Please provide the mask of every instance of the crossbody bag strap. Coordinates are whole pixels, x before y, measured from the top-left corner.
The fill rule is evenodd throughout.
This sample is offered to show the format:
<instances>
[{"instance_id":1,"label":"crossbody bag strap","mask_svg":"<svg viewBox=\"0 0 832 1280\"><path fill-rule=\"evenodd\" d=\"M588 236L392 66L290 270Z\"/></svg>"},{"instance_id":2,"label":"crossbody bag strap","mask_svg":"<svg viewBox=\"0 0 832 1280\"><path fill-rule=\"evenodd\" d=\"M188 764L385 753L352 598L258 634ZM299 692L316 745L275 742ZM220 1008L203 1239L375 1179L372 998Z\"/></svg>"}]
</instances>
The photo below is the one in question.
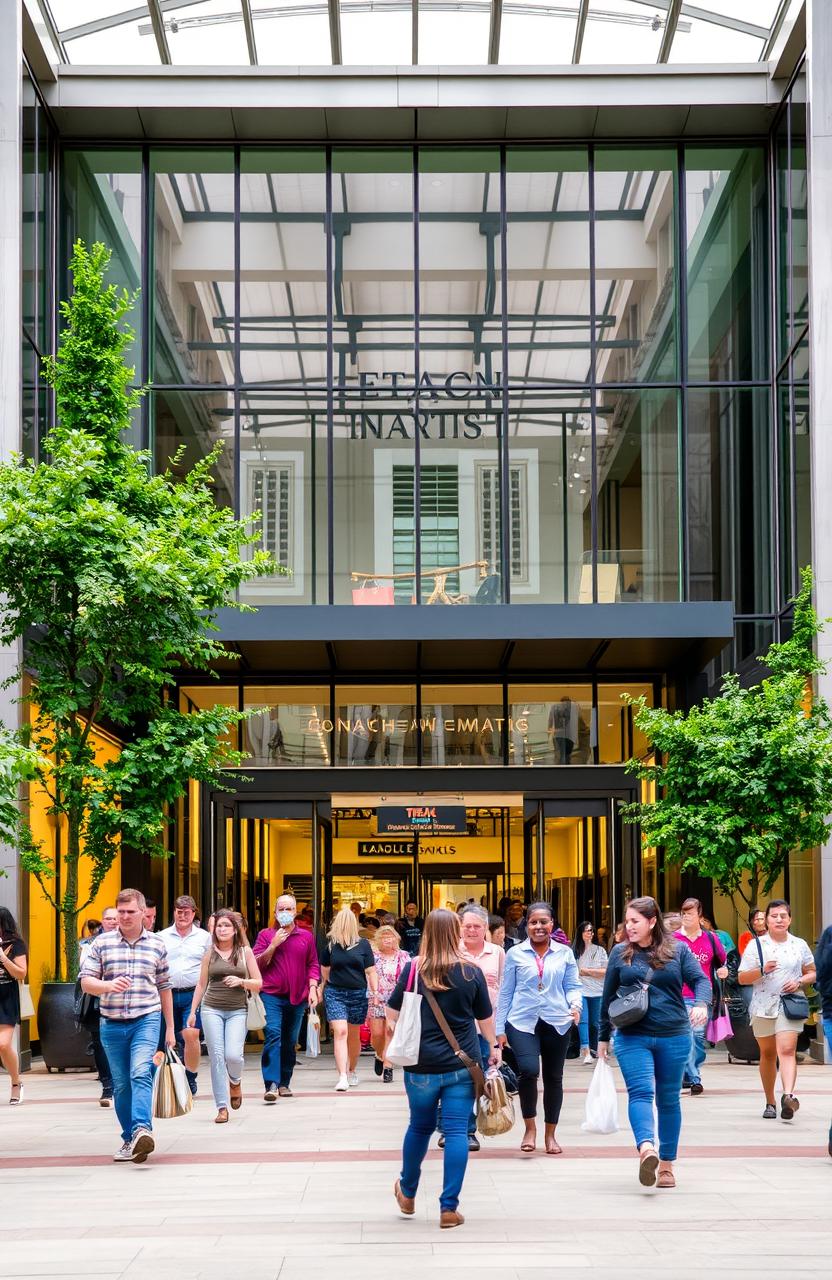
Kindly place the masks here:
<instances>
[{"instance_id":1,"label":"crossbody bag strap","mask_svg":"<svg viewBox=\"0 0 832 1280\"><path fill-rule=\"evenodd\" d=\"M764 971L764 959L762 947L759 936L755 936L754 940L756 945L759 957L761 977L765 976Z\"/></svg>"},{"instance_id":2,"label":"crossbody bag strap","mask_svg":"<svg viewBox=\"0 0 832 1280\"><path fill-rule=\"evenodd\" d=\"M477 1099L486 1094L485 1079L484 1074L481 1068L460 1046L443 1013L434 995L423 982L424 993L438 1024L454 1053L468 1070L473 1082Z\"/></svg>"}]
</instances>

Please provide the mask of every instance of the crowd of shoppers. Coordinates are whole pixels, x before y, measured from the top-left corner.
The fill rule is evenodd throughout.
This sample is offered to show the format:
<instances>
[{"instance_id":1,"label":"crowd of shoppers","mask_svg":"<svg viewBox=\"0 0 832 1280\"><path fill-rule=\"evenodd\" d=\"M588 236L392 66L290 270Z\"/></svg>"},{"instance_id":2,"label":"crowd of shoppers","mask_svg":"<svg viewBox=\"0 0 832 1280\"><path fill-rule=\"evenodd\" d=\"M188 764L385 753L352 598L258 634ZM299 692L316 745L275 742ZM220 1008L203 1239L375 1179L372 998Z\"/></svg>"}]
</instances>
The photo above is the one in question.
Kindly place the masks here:
<instances>
[{"instance_id":1,"label":"crowd of shoppers","mask_svg":"<svg viewBox=\"0 0 832 1280\"><path fill-rule=\"evenodd\" d=\"M313 916L286 893L276 902L273 926L260 932L252 949L242 915L221 907L202 929L195 901L188 894L176 898L172 925L155 933L156 910L138 890L123 889L114 906L86 923L80 946L80 988L88 998L86 1020L102 1088L102 1105L114 1102L122 1140L115 1161L143 1163L154 1149L151 1108L153 1074L160 1048L183 1047L183 1036L204 1034L218 1125L240 1107L249 1000L260 991L266 1012L261 1061L266 1104L289 1097L302 1018L322 1006L332 1036L339 1094L356 1086L362 1027L369 1033L376 1075L391 1084L395 1073L386 1053L406 991L423 995L418 1056L403 1072L410 1113L395 1196L402 1214L412 1215L424 1157L434 1131L445 1150L439 1224L444 1228L460 1225L459 1200L469 1153L478 1150L475 1072L499 1067L505 1054L515 1073L524 1127L519 1149L529 1155L537 1148L538 1081L542 1079L543 1152L560 1156L557 1128L563 1103L564 1062L574 1035L584 1064L615 1055L624 1081L641 1185L673 1188L682 1117L680 1093L701 1094L706 1022L730 971L750 993L751 1026L759 1048L765 1119L777 1118L776 1079L780 1074L779 1116L789 1122L797 1112L797 1042L809 1016L805 990L817 983L825 1038L832 1054L832 926L823 932L814 957L807 942L792 933L790 905L779 898L752 913L735 949L730 934L715 930L695 897L665 916L650 896L630 900L607 955L591 920L581 921L569 946L549 902L505 902L505 916L493 916L473 900L420 917L416 902L407 902L401 919L342 908L316 940ZM20 992L28 967L27 949L12 915L0 907L0 1061L10 1075L12 1106L23 1099L14 1034L21 1017ZM191 1060L187 1080L196 1095L199 1074Z\"/></svg>"}]
</instances>

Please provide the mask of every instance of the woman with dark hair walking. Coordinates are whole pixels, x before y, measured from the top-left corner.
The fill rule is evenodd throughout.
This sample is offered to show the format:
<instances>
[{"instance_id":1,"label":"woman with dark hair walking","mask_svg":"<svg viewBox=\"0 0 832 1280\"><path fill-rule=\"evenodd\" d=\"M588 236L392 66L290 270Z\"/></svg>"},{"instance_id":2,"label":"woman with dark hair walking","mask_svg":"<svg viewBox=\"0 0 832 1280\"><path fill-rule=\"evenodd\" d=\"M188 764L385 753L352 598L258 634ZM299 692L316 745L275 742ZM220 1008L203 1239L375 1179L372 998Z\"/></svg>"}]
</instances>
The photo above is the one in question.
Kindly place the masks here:
<instances>
[{"instance_id":1,"label":"woman with dark hair walking","mask_svg":"<svg viewBox=\"0 0 832 1280\"><path fill-rule=\"evenodd\" d=\"M11 1078L10 1105L19 1105L23 1099L23 1088L20 1078L20 1067L18 1055L13 1042L15 1030L20 1023L20 1009L19 982L25 980L28 968L27 949L21 937L16 921L7 908L0 906L0 1062Z\"/></svg>"},{"instance_id":2,"label":"woman with dark hair walking","mask_svg":"<svg viewBox=\"0 0 832 1280\"><path fill-rule=\"evenodd\" d=\"M262 976L247 940L240 914L224 907L215 913L212 940L203 957L198 981L193 994L191 1010L186 1023L188 1028L196 1028L197 1011L201 1008L202 1027L209 1056L212 1088L217 1112L215 1124L228 1123L229 1108L238 1110L242 1101L242 1080L247 1022L247 992L259 992L262 987Z\"/></svg>"},{"instance_id":3,"label":"woman with dark hair walking","mask_svg":"<svg viewBox=\"0 0 832 1280\"><path fill-rule=\"evenodd\" d=\"M608 965L607 951L595 941L595 931L591 921L583 921L578 926L571 946L576 959L583 997L579 1034L580 1048L583 1055L581 1065L591 1065L597 1048L601 999L604 979Z\"/></svg>"},{"instance_id":4,"label":"woman with dark hair walking","mask_svg":"<svg viewBox=\"0 0 832 1280\"><path fill-rule=\"evenodd\" d=\"M665 927L659 907L651 896L629 901L624 922L627 940L616 945L611 953L602 996L598 1053L603 1060L608 1055L611 1030L615 1025L615 1051L628 1093L628 1115L639 1155L639 1180L644 1186L675 1187L674 1163L681 1129L680 1095L684 1068L691 1049L691 1028L706 1023L712 988L686 943L677 942ZM611 1020L610 1007L619 995L636 994L640 989L646 993L646 1010L626 1023ZM686 983L694 992L694 1004L689 1010L682 993ZM658 1152L655 1144L654 1105L658 1113Z\"/></svg>"},{"instance_id":5,"label":"woman with dark hair walking","mask_svg":"<svg viewBox=\"0 0 832 1280\"><path fill-rule=\"evenodd\" d=\"M520 1150L533 1153L536 1143L536 1120L538 1097L538 1078L542 1064L545 1152L556 1156L563 1151L555 1136L563 1099L563 1073L571 1027L581 1021L582 993L576 960L570 948L551 940L555 922L551 905L538 901L529 907L527 918L527 938L508 951L497 1009L497 1032L500 1045L509 1044L517 1060L519 1096L525 1127Z\"/></svg>"},{"instance_id":6,"label":"woman with dark hair walking","mask_svg":"<svg viewBox=\"0 0 832 1280\"><path fill-rule=\"evenodd\" d=\"M494 1018L485 977L481 969L462 960L460 922L457 914L439 908L427 916L417 959L407 963L387 1004L389 1024L394 1028L406 991L414 990L422 995L419 1055L417 1062L404 1070L404 1082L410 1108L410 1122L404 1139L402 1170L393 1192L402 1214L413 1216L423 1160L437 1125L437 1110L440 1104L444 1137L443 1187L440 1197L440 1228L447 1229L461 1225L464 1219L457 1209L468 1160L468 1118L476 1102L472 1075L460 1060L443 1026L443 1019L462 1052L478 1064L481 1058L476 1022L491 1048L489 1064L500 1065L501 1051L495 1044Z\"/></svg>"},{"instance_id":7,"label":"woman with dark hair walking","mask_svg":"<svg viewBox=\"0 0 832 1280\"><path fill-rule=\"evenodd\" d=\"M790 1121L800 1106L794 1092L797 1075L796 1053L798 1036L810 1014L804 988L813 985L816 975L814 958L807 942L790 933L791 913L789 904L783 900L772 900L765 911L766 933L762 936L758 935L746 946L737 975L740 985L753 987L749 1009L753 1033L760 1050L759 1072L765 1095L764 1119L777 1118L775 1091L778 1063L783 1091L780 1102L780 1117Z\"/></svg>"}]
</instances>

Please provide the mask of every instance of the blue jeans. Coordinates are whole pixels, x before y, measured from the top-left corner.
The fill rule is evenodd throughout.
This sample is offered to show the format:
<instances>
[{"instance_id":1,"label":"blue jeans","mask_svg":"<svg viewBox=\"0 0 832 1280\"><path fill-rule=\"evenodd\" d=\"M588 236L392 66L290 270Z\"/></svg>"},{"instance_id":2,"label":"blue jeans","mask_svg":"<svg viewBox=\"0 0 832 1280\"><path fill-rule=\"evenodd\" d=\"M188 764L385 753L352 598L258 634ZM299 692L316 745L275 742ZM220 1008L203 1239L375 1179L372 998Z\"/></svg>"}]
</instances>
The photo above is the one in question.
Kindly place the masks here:
<instances>
[{"instance_id":1,"label":"blue jeans","mask_svg":"<svg viewBox=\"0 0 832 1280\"><path fill-rule=\"evenodd\" d=\"M123 1142L129 1142L138 1128L152 1129L152 1102L153 1056L157 1052L162 1012L157 1011L134 1019L124 1020L101 1018L101 1040L109 1064L114 1086L114 1103Z\"/></svg>"},{"instance_id":2,"label":"blue jeans","mask_svg":"<svg viewBox=\"0 0 832 1280\"><path fill-rule=\"evenodd\" d=\"M177 1053L184 1063L184 1043L181 1030L187 1025L187 1020L190 1014L194 992L194 988L188 989L172 989L173 1017ZM186 1074L192 1094L196 1096L198 1076L196 1072L192 1072L186 1069ZM165 1046L165 1028L162 1022L158 1047L162 1051ZM196 1017L196 1026L201 1029L201 1011L197 1008Z\"/></svg>"},{"instance_id":3,"label":"blue jeans","mask_svg":"<svg viewBox=\"0 0 832 1280\"><path fill-rule=\"evenodd\" d=\"M478 1033L478 1041L483 1071L487 1071L489 1058L491 1051L488 1040ZM469 1135L475 1135L477 1117L476 1112L473 1107L469 1115L467 1131ZM444 1136L444 1130L442 1116L442 1106L440 1101L437 1110L436 1130Z\"/></svg>"},{"instance_id":4,"label":"blue jeans","mask_svg":"<svg viewBox=\"0 0 832 1280\"><path fill-rule=\"evenodd\" d=\"M456 1210L468 1160L467 1124L475 1101L473 1083L467 1068L435 1074L419 1074L404 1070L404 1081L410 1107L410 1120L403 1144L403 1160L400 1182L401 1193L408 1197L415 1197L418 1189L422 1164L437 1123L437 1110L441 1101L445 1141L442 1191L440 1197L440 1210Z\"/></svg>"},{"instance_id":5,"label":"blue jeans","mask_svg":"<svg viewBox=\"0 0 832 1280\"><path fill-rule=\"evenodd\" d=\"M684 1069L690 1052L690 1037L687 1031L676 1035L656 1037L618 1031L615 1040L615 1052L628 1092L628 1118L638 1147L645 1142L655 1143L653 1106L655 1101L658 1117L659 1155L662 1160L675 1161L681 1127L681 1110L680 1093Z\"/></svg>"},{"instance_id":6,"label":"blue jeans","mask_svg":"<svg viewBox=\"0 0 832 1280\"><path fill-rule=\"evenodd\" d=\"M228 1109L230 1105L229 1088L229 1079L236 1084L241 1080L244 1066L244 1048L247 1030L246 1008L233 1010L213 1008L203 1005L202 1016L205 1041L208 1048L213 1097L217 1107Z\"/></svg>"},{"instance_id":7,"label":"blue jeans","mask_svg":"<svg viewBox=\"0 0 832 1280\"><path fill-rule=\"evenodd\" d=\"M261 996L265 1007L267 1021L264 1031L265 1040L261 1062L264 1085L275 1084L289 1088L296 1062L295 1048L301 1023L307 1004L293 1005L286 996L263 992Z\"/></svg>"},{"instance_id":8,"label":"blue jeans","mask_svg":"<svg viewBox=\"0 0 832 1280\"><path fill-rule=\"evenodd\" d=\"M706 1057L705 1039L706 1025L691 1028L691 1041L688 1059L685 1065L683 1079L690 1084L701 1084L701 1077L700 1068ZM685 1002L688 1012L694 1007L694 1001L686 998Z\"/></svg>"},{"instance_id":9,"label":"blue jeans","mask_svg":"<svg viewBox=\"0 0 832 1280\"><path fill-rule=\"evenodd\" d=\"M601 996L588 996L584 993L582 1004L579 1032L580 1046L581 1050L591 1049L597 1050L600 1016Z\"/></svg>"},{"instance_id":10,"label":"blue jeans","mask_svg":"<svg viewBox=\"0 0 832 1280\"><path fill-rule=\"evenodd\" d=\"M828 1050L831 1058L832 1056L832 1018L823 1018L822 1024Z\"/></svg>"}]
</instances>

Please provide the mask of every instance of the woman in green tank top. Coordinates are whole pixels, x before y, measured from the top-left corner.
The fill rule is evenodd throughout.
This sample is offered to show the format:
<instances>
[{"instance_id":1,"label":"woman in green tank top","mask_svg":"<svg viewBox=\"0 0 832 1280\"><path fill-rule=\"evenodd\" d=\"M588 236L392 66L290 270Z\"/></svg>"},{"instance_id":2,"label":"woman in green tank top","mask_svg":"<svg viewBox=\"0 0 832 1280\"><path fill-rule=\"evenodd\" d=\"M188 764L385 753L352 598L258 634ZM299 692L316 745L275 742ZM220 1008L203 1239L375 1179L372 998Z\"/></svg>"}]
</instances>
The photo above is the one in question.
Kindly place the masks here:
<instances>
[{"instance_id":1,"label":"woman in green tank top","mask_svg":"<svg viewBox=\"0 0 832 1280\"><path fill-rule=\"evenodd\" d=\"M218 1112L215 1123L227 1123L230 1109L239 1109L242 1099L242 1078L246 1032L248 992L258 992L262 985L261 974L248 944L239 915L228 909L219 909L215 915L212 941L205 952L188 1022L189 1027L196 1026L196 1013L201 1001L201 1020L209 1057L213 1093Z\"/></svg>"}]
</instances>

